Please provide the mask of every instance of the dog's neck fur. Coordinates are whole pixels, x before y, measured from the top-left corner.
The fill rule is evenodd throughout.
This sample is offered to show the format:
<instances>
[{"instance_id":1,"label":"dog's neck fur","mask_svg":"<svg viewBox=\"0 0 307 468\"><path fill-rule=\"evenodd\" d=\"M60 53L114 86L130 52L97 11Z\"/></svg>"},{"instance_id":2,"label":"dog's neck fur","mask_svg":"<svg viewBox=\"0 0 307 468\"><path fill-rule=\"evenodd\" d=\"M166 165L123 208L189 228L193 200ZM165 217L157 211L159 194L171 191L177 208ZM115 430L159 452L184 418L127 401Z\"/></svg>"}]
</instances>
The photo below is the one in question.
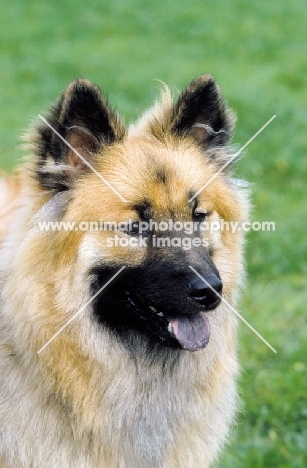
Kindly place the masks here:
<instances>
[{"instance_id":1,"label":"dog's neck fur","mask_svg":"<svg viewBox=\"0 0 307 468\"><path fill-rule=\"evenodd\" d=\"M37 453L41 453L41 466L64 466L68 468L78 466L108 466L108 460L112 460L112 466L142 468L183 468L195 466L196 445L201 442L205 454L207 444L212 455L217 451L214 433L226 434L229 421L219 421L215 416L217 410L229 414L229 420L234 412L234 386L232 380L236 367L233 357L228 351L221 349L210 355L210 362L206 356L206 350L194 354L178 351L166 351L149 362L145 347L139 346L140 352L132 354L119 345L117 352L121 357L121 362L113 363L114 377L103 373L107 370L97 361L91 369L90 379L87 383L89 403L99 400L98 408L91 415L87 401L81 401L79 407L70 406L71 412L63 418L63 412L69 408L67 395L56 395L51 386L46 385L46 376L40 375L39 368L24 357L14 355L14 350L5 343L9 328L0 333L0 348L1 360L6 362L6 374L2 382L9 381L14 374L14 385L9 389L4 384L0 384L0 396L3 403L3 414L9 411L12 416L5 424L7 433L15 440L5 441L5 445L18 447L18 457L12 456L12 467L19 468L19 458L28 466L37 466ZM8 392L16 397L14 407L7 408ZM58 446L56 453L45 449L57 440ZM18 421L18 431L8 428L13 420ZM26 453L28 441L32 440L33 460L31 453ZM224 369L222 383L216 372L222 366ZM205 468L205 459L200 458L197 465ZM207 432L206 440L200 439L198 433ZM36 440L36 433L44 434L43 440ZM21 384L25 393L20 396L19 391ZM213 342L209 344L213 351L217 344ZM24 406L30 409L26 413L20 409ZM121 369L125 369L125 374L120 379ZM78 447L72 454L70 447ZM23 437L27 431L27 440ZM183 453L179 448L182 443Z\"/></svg>"}]
</instances>

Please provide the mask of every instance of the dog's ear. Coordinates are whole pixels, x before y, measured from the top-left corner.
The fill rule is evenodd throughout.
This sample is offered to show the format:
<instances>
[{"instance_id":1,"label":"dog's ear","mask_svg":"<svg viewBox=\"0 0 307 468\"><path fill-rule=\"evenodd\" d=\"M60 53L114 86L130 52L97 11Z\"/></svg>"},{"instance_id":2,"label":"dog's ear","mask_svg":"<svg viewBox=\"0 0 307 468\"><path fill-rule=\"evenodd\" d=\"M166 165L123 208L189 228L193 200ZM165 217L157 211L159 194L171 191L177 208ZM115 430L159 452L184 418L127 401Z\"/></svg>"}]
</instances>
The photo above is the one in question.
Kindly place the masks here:
<instances>
[{"instance_id":1,"label":"dog's ear","mask_svg":"<svg viewBox=\"0 0 307 468\"><path fill-rule=\"evenodd\" d=\"M231 138L235 119L231 112L226 106L221 94L220 90L214 79L209 75L203 74L192 81L179 96L173 107L171 121L171 132L180 136L191 136L204 149L226 145Z\"/></svg>"},{"instance_id":2,"label":"dog's ear","mask_svg":"<svg viewBox=\"0 0 307 468\"><path fill-rule=\"evenodd\" d=\"M109 145L123 138L125 134L125 128L119 117L109 105L107 101L98 88L88 80L82 79L77 79L70 84L46 117L45 122L39 122L32 133L30 140L37 156L36 171L39 181L42 186L50 189L61 190L70 188L72 181L88 170L94 162L94 154L102 150L104 146Z\"/></svg>"}]
</instances>

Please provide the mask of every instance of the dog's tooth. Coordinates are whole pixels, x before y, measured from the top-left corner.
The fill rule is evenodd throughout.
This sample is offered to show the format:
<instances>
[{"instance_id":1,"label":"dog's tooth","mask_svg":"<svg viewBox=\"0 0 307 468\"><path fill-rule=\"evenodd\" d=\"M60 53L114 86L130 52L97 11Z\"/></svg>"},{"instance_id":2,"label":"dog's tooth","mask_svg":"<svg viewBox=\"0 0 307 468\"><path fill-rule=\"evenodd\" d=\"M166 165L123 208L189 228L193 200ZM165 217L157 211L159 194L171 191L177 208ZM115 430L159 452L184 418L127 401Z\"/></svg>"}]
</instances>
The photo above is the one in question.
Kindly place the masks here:
<instances>
[{"instance_id":1,"label":"dog's tooth","mask_svg":"<svg viewBox=\"0 0 307 468\"><path fill-rule=\"evenodd\" d=\"M149 307L153 312L157 313L157 309L154 308L156 307L150 306Z\"/></svg>"},{"instance_id":2,"label":"dog's tooth","mask_svg":"<svg viewBox=\"0 0 307 468\"><path fill-rule=\"evenodd\" d=\"M173 329L171 321L168 326L168 330L172 335L173 333Z\"/></svg>"},{"instance_id":3,"label":"dog's tooth","mask_svg":"<svg viewBox=\"0 0 307 468\"><path fill-rule=\"evenodd\" d=\"M164 316L163 312L158 312L158 314L157 315L161 317L165 317Z\"/></svg>"}]
</instances>

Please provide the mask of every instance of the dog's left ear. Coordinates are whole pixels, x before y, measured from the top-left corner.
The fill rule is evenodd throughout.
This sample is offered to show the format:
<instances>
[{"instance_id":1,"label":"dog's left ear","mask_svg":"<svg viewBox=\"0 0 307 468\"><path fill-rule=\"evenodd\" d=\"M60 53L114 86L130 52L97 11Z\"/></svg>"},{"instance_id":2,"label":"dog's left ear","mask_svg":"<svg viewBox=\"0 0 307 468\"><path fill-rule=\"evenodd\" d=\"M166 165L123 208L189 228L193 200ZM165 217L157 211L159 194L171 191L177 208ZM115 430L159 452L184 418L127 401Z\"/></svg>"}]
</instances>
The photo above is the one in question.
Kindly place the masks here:
<instances>
[{"instance_id":1,"label":"dog's left ear","mask_svg":"<svg viewBox=\"0 0 307 468\"><path fill-rule=\"evenodd\" d=\"M199 145L205 149L218 146L223 146L227 144L232 136L235 120L233 114L226 106L219 87L210 75L203 74L193 80L179 96L173 107L173 113L171 119L171 132L180 136L191 136Z\"/></svg>"},{"instance_id":2,"label":"dog's left ear","mask_svg":"<svg viewBox=\"0 0 307 468\"><path fill-rule=\"evenodd\" d=\"M126 130L118 115L110 106L98 87L86 79L75 79L62 94L57 102L46 117L45 122L39 122L28 139L34 148L37 157L35 170L41 186L49 189L58 190L69 189L72 185L73 181L89 169L89 165L95 165L95 153L102 151L105 146L110 145L124 137Z\"/></svg>"}]
</instances>

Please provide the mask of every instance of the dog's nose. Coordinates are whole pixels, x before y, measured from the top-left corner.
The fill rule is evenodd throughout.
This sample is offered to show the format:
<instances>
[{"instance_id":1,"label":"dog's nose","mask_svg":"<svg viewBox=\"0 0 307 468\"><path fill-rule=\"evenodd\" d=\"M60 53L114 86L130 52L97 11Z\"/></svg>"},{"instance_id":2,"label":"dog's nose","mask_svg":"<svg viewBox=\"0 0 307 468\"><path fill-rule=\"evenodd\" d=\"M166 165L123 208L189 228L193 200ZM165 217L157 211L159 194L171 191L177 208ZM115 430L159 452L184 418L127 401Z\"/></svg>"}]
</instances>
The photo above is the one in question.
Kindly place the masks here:
<instances>
[{"instance_id":1,"label":"dog's nose","mask_svg":"<svg viewBox=\"0 0 307 468\"><path fill-rule=\"evenodd\" d=\"M189 294L193 300L209 309L214 308L218 305L220 301L220 297L222 290L222 281L215 275L214 275L204 277L205 282L201 278L196 277L191 280L188 285L188 290Z\"/></svg>"}]
</instances>

